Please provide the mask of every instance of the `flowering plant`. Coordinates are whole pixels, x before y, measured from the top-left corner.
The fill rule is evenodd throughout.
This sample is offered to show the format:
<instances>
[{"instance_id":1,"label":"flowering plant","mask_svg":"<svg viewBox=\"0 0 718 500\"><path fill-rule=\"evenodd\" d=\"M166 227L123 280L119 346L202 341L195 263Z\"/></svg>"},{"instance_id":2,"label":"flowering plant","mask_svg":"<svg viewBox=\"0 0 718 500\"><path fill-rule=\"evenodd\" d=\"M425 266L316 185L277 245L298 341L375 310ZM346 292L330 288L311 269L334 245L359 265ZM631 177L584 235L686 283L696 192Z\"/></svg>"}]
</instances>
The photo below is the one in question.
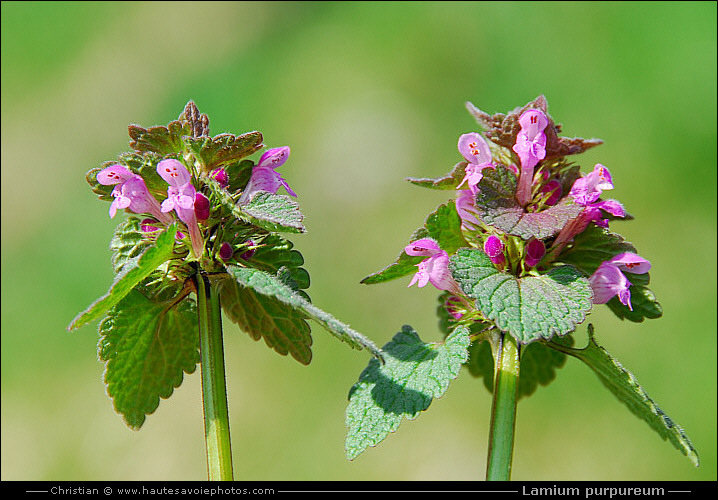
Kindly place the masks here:
<instances>
[{"instance_id":1,"label":"flowering plant","mask_svg":"<svg viewBox=\"0 0 718 500\"><path fill-rule=\"evenodd\" d=\"M382 354L370 340L310 302L306 290L310 283L303 257L281 233L300 233L306 231L298 204L279 190L297 197L276 168L283 166L291 153L288 146L266 150L257 163L246 158L264 147L262 133L209 135L209 119L190 101L179 118L164 127L129 126L132 151L87 172L87 181L101 200L110 201L110 218L123 208L131 215L118 225L110 245L116 277L108 292L71 321L69 331L100 318L98 356L105 365L104 379L109 396L129 427L137 430L158 406L160 397L168 398L187 375L201 365L209 479L231 479L233 475L226 394L221 311L255 340L263 339L269 347L306 365L312 360L309 318L352 347L366 349L381 360Z\"/></svg>"},{"instance_id":2,"label":"flowering plant","mask_svg":"<svg viewBox=\"0 0 718 500\"><path fill-rule=\"evenodd\" d=\"M446 176L434 179L408 178L416 186L454 191L455 199L439 206L415 233L395 262L361 281L371 285L414 274L408 286L431 284L440 291L437 313L444 341L424 343L410 326L406 326L383 348L385 364L372 360L351 389L346 416L347 427L346 452L350 460L394 432L404 418L412 419L428 408L433 398L442 396L463 365L483 380L493 399L486 479L510 479L517 401L552 381L568 355L583 361L629 409L698 465L698 455L683 430L658 407L629 372L596 341L593 326L588 324L588 346L575 349L572 335L596 304L605 304L621 319L637 322L660 317L663 310L648 286L651 263L639 254L634 246L608 227L616 220L631 219L621 203L604 197L614 186L609 169L599 163L585 175L569 158L603 142L596 139L564 138L548 113L546 99L542 96L507 114L489 115L467 102L467 108L486 132L461 135L457 147L463 158Z\"/></svg>"}]
</instances>

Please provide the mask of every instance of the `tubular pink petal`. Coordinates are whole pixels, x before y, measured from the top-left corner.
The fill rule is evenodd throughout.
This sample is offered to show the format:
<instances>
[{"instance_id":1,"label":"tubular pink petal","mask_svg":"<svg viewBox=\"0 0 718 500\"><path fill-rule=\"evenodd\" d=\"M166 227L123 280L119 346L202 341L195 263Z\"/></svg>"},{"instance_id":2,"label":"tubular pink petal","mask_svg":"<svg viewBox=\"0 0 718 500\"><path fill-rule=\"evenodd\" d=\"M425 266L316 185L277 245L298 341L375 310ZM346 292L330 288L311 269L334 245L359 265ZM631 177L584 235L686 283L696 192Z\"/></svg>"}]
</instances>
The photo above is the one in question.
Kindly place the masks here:
<instances>
[{"instance_id":1,"label":"tubular pink petal","mask_svg":"<svg viewBox=\"0 0 718 500\"><path fill-rule=\"evenodd\" d=\"M487 142L480 134L473 132L461 135L458 141L458 149L459 151L469 163L478 165L491 162L492 158L491 151Z\"/></svg>"},{"instance_id":2,"label":"tubular pink petal","mask_svg":"<svg viewBox=\"0 0 718 500\"><path fill-rule=\"evenodd\" d=\"M157 166L157 173L170 185L178 188L190 182L191 180L191 176L186 167L179 161L175 159L166 159L159 162Z\"/></svg>"},{"instance_id":3,"label":"tubular pink petal","mask_svg":"<svg viewBox=\"0 0 718 500\"><path fill-rule=\"evenodd\" d=\"M282 147L274 148L267 151L261 156L259 161L255 168L258 167L267 167L274 169L284 164L288 158L290 151L289 146L284 146Z\"/></svg>"},{"instance_id":4,"label":"tubular pink petal","mask_svg":"<svg viewBox=\"0 0 718 500\"><path fill-rule=\"evenodd\" d=\"M125 182L135 176L129 169L124 166L117 164L115 164L104 169L97 173L96 177L98 182L103 185L111 185Z\"/></svg>"},{"instance_id":5,"label":"tubular pink petal","mask_svg":"<svg viewBox=\"0 0 718 500\"><path fill-rule=\"evenodd\" d=\"M633 253L623 253L615 256L607 262L611 263L621 270L635 274L643 274L647 272L651 269L651 262Z\"/></svg>"},{"instance_id":6,"label":"tubular pink petal","mask_svg":"<svg viewBox=\"0 0 718 500\"><path fill-rule=\"evenodd\" d=\"M406 246L404 250L407 255L414 256L431 256L441 251L441 248L435 240L428 238L424 238L415 241Z\"/></svg>"}]
</instances>

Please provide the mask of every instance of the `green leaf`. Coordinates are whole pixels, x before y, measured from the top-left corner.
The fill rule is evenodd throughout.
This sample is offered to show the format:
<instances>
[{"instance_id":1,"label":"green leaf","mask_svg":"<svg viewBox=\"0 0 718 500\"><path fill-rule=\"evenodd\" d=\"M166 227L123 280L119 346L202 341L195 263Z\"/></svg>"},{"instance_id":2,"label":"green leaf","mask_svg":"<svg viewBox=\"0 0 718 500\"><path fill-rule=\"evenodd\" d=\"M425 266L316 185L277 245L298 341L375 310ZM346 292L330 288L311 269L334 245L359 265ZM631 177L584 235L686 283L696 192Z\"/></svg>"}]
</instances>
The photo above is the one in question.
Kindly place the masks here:
<instances>
[{"instance_id":1,"label":"green leaf","mask_svg":"<svg viewBox=\"0 0 718 500\"><path fill-rule=\"evenodd\" d=\"M569 196L564 197L555 205L538 212L527 212L515 199L516 186L517 180L515 174L503 165L499 164L493 169L484 169L476 199L477 212L482 222L495 227L509 234L528 240L532 238L545 239L557 234L565 225L568 221L577 217L585 207L575 204Z\"/></svg>"},{"instance_id":2,"label":"green leaf","mask_svg":"<svg viewBox=\"0 0 718 500\"><path fill-rule=\"evenodd\" d=\"M513 335L517 341L524 344L540 338L548 339L555 335L564 335L573 331L581 323L592 306L592 291L587 278L571 266L555 267L542 276L526 276L518 279L510 274L498 271L483 250L462 247L450 260L449 268L454 278L467 296L476 299L476 305L486 318L493 321L499 329Z\"/></svg>"},{"instance_id":3,"label":"green leaf","mask_svg":"<svg viewBox=\"0 0 718 500\"><path fill-rule=\"evenodd\" d=\"M140 152L153 152L163 156L182 152L184 148L183 136L192 134L188 122L172 121L167 127L161 126L157 126L146 129L137 125L129 125L128 130L131 138L130 147Z\"/></svg>"},{"instance_id":4,"label":"green leaf","mask_svg":"<svg viewBox=\"0 0 718 500\"><path fill-rule=\"evenodd\" d=\"M99 326L100 340L98 347L98 358L106 364L104 378L108 394L113 400L115 410L121 414L129 427L139 429L145 421L146 416L154 412L159 404L159 398L168 398L183 380L183 373L192 374L200 360L199 351L198 321L195 303L187 298L178 303L152 301L134 288L110 310Z\"/></svg>"},{"instance_id":5,"label":"green leaf","mask_svg":"<svg viewBox=\"0 0 718 500\"><path fill-rule=\"evenodd\" d=\"M533 342L520 348L520 363L518 397L519 399L533 394L539 386L547 386L555 379L557 370L564 366L566 358L564 354L554 349L549 348L544 342ZM469 350L470 356L466 365L472 375L483 379L484 385L489 392L493 392L494 363L491 348L489 341L474 341ZM573 345L573 337L568 335L560 339L569 345Z\"/></svg>"},{"instance_id":6,"label":"green leaf","mask_svg":"<svg viewBox=\"0 0 718 500\"><path fill-rule=\"evenodd\" d=\"M595 272L602 263L621 253L637 253L636 248L621 236L592 224L581 233L575 237L572 246L559 255L559 260L572 265L589 276ZM662 307L651 290L647 286L650 281L650 273L639 274L624 273L632 284L630 288L632 309L623 304L615 297L608 302L607 306L620 318L635 322L642 322L645 318L654 319L662 316Z\"/></svg>"},{"instance_id":7,"label":"green leaf","mask_svg":"<svg viewBox=\"0 0 718 500\"><path fill-rule=\"evenodd\" d=\"M357 349L367 349L374 357L382 358L382 353L373 342L346 324L341 322L333 316L317 307L293 290L279 279L263 271L256 269L229 265L225 268L229 274L240 286L253 289L257 293L267 297L271 297L286 305L299 311L307 317L315 321L337 338Z\"/></svg>"},{"instance_id":8,"label":"green leaf","mask_svg":"<svg viewBox=\"0 0 718 500\"><path fill-rule=\"evenodd\" d=\"M373 358L349 392L349 404L346 411L346 424L348 431L345 445L347 458L352 460L368 447L376 445L397 429L403 418L413 419L429 407L433 399L441 397L446 391L450 382L458 376L461 366L467 359L469 342L468 329L461 325L441 343L424 343L410 326L405 326L383 348L385 364Z\"/></svg>"},{"instance_id":9,"label":"green leaf","mask_svg":"<svg viewBox=\"0 0 718 500\"><path fill-rule=\"evenodd\" d=\"M634 375L597 343L594 336L593 325L588 325L589 341L588 346L582 349L577 349L557 344L550 344L555 348L584 362L598 377L605 387L627 406L632 413L644 421L665 440L669 441L672 445L691 460L695 466L699 466L699 459L696 451L683 429L666 415L648 395L638 382Z\"/></svg>"},{"instance_id":10,"label":"green leaf","mask_svg":"<svg viewBox=\"0 0 718 500\"><path fill-rule=\"evenodd\" d=\"M252 265L258 268L266 271L272 274L276 274L283 269L287 271L291 280L296 286L295 291L308 288L310 285L310 278L309 274L305 269L301 267L304 263L304 259L302 255L299 251L293 249L293 243L277 234L271 234L266 236L258 242L261 246L257 248L251 259ZM306 298L309 296L302 295Z\"/></svg>"},{"instance_id":11,"label":"green leaf","mask_svg":"<svg viewBox=\"0 0 718 500\"><path fill-rule=\"evenodd\" d=\"M312 342L310 327L306 321L306 316L299 310L285 303L274 297L261 294L251 288L242 286L233 279L222 280L222 285L220 289L220 301L228 317L255 340L264 339L267 345L281 355L289 354L296 360L305 365L309 364L312 358L311 346Z\"/></svg>"},{"instance_id":12,"label":"green leaf","mask_svg":"<svg viewBox=\"0 0 718 500\"><path fill-rule=\"evenodd\" d=\"M299 205L288 196L284 195L274 194L263 191L257 191L250 199L248 203L239 207L244 218L261 228L271 231L302 233L306 231L303 222L303 215L299 209Z\"/></svg>"},{"instance_id":13,"label":"green leaf","mask_svg":"<svg viewBox=\"0 0 718 500\"><path fill-rule=\"evenodd\" d=\"M213 178L203 177L202 182L209 188L212 204L219 205L224 212L237 218L248 222L264 230L282 232L301 233L307 231L302 223L303 216L299 209L299 205L288 196L273 194L263 191L256 192L246 205L238 206L230 193L224 189Z\"/></svg>"},{"instance_id":14,"label":"green leaf","mask_svg":"<svg viewBox=\"0 0 718 500\"><path fill-rule=\"evenodd\" d=\"M215 169L237 163L241 160L257 151L263 147L263 138L261 132L253 131L237 136L225 133L212 137L194 137L186 136L182 138L188 150L194 154L201 164L204 172L208 173Z\"/></svg>"},{"instance_id":15,"label":"green leaf","mask_svg":"<svg viewBox=\"0 0 718 500\"><path fill-rule=\"evenodd\" d=\"M651 319L655 319L662 316L662 308L652 291L644 286L635 284L630 286L631 300L632 310L627 306L623 304L619 301L618 297L614 297L608 301L606 305L621 319L626 319L633 322L641 322L646 318Z\"/></svg>"},{"instance_id":16,"label":"green leaf","mask_svg":"<svg viewBox=\"0 0 718 500\"><path fill-rule=\"evenodd\" d=\"M115 305L137 285L153 272L156 268L172 257L177 229L176 223L170 226L158 236L154 245L149 247L135 260L124 264L122 272L118 274L108 292L76 317L69 326L67 330L72 330L98 318L106 311Z\"/></svg>"},{"instance_id":17,"label":"green leaf","mask_svg":"<svg viewBox=\"0 0 718 500\"><path fill-rule=\"evenodd\" d=\"M440 205L437 210L428 216L423 227L415 231L410 240L412 242L424 238L433 238L443 250L450 254L454 253L457 249L467 244L461 231L461 220L456 210L455 202L451 201L449 203ZM360 283L367 284L378 284L416 272L416 264L420 263L425 257L407 255L403 250L395 262L385 268L363 279Z\"/></svg>"},{"instance_id":18,"label":"green leaf","mask_svg":"<svg viewBox=\"0 0 718 500\"><path fill-rule=\"evenodd\" d=\"M415 185L428 188L442 190L454 190L461 182L465 176L465 169L468 163L464 161L458 163L453 167L452 171L445 175L445 176L433 179L429 178L416 178L410 177L405 180Z\"/></svg>"},{"instance_id":19,"label":"green leaf","mask_svg":"<svg viewBox=\"0 0 718 500\"><path fill-rule=\"evenodd\" d=\"M133 265L140 256L151 244L149 239L141 229L141 222L139 218L135 217L128 217L125 221L121 222L116 228L112 239L110 243L110 249L112 253L112 263L115 274L121 274L127 264Z\"/></svg>"}]
</instances>

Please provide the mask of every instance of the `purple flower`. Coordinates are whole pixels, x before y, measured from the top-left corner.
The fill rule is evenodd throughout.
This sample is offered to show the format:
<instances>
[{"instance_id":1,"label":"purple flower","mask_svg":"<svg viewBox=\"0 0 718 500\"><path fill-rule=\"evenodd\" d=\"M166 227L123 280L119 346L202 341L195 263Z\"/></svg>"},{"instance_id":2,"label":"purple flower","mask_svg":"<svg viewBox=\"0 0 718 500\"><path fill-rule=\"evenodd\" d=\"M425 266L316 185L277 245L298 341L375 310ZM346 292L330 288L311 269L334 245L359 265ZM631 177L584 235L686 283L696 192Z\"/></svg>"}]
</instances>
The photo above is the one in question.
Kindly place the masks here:
<instances>
[{"instance_id":1,"label":"purple flower","mask_svg":"<svg viewBox=\"0 0 718 500\"><path fill-rule=\"evenodd\" d=\"M512 148L520 158L521 164L521 170L516 195L519 202L522 206L526 205L530 199L534 168L539 161L545 158L546 135L543 131L548 126L549 120L542 111L535 109L530 109L521 114L519 121L522 130L517 134L516 142Z\"/></svg>"},{"instance_id":2,"label":"purple flower","mask_svg":"<svg viewBox=\"0 0 718 500\"><path fill-rule=\"evenodd\" d=\"M408 286L418 283L418 287L423 287L428 283L430 283L440 290L450 291L453 293L460 293L458 285L454 280L448 268L449 260L448 254L440 248L434 240L428 238L424 238L416 241L406 246L405 251L408 255L417 256L428 256L421 263L417 264L418 270L412 279Z\"/></svg>"},{"instance_id":3,"label":"purple flower","mask_svg":"<svg viewBox=\"0 0 718 500\"><path fill-rule=\"evenodd\" d=\"M133 173L122 165L116 164L99 171L96 178L101 185L116 185L112 192L114 199L109 210L110 217L114 219L117 209L128 209L135 213L149 213L165 224L170 224L173 219L161 212L159 203L149 192L142 177Z\"/></svg>"},{"instance_id":4,"label":"purple flower","mask_svg":"<svg viewBox=\"0 0 718 500\"><path fill-rule=\"evenodd\" d=\"M589 282L593 290L594 296L593 302L596 304L603 304L608 302L612 297L617 295L620 302L632 309L630 289L631 283L625 276L622 271L629 272L635 274L642 274L648 272L652 266L649 261L633 253L623 253L615 256L608 261L604 261L593 274L590 278Z\"/></svg>"},{"instance_id":5,"label":"purple flower","mask_svg":"<svg viewBox=\"0 0 718 500\"><path fill-rule=\"evenodd\" d=\"M169 184L168 191L168 198L162 202L161 208L162 212L176 211L178 217L188 228L192 247L195 257L199 258L204 248L204 242L197 221L194 206L197 193L195 188L191 183L191 176L184 165L176 159L167 159L159 162L157 168L158 174Z\"/></svg>"},{"instance_id":6,"label":"purple flower","mask_svg":"<svg viewBox=\"0 0 718 500\"><path fill-rule=\"evenodd\" d=\"M575 181L569 193L577 204L586 206L598 200L604 190L612 190L614 187L610 173L606 167L600 164L596 164L593 171L585 176L581 177Z\"/></svg>"},{"instance_id":7,"label":"purple flower","mask_svg":"<svg viewBox=\"0 0 718 500\"><path fill-rule=\"evenodd\" d=\"M557 237L553 245L554 249L560 249L577 235L585 230L588 225L592 222L601 227L608 227L609 220L603 217L603 211L618 217L625 217L625 210L621 203L615 200L598 201L604 190L614 189L610 173L604 165L597 164L592 172L576 180L569 193L575 203L586 207L579 216L566 224Z\"/></svg>"},{"instance_id":8,"label":"purple flower","mask_svg":"<svg viewBox=\"0 0 718 500\"><path fill-rule=\"evenodd\" d=\"M487 142L480 134L471 132L460 136L458 143L459 152L464 156L468 163L465 168L465 176L457 188L458 189L466 182L472 194L476 194L478 190L477 186L483 176L482 171L485 168L493 168L491 152Z\"/></svg>"},{"instance_id":9,"label":"purple flower","mask_svg":"<svg viewBox=\"0 0 718 500\"><path fill-rule=\"evenodd\" d=\"M618 295L620 302L628 306L632 311L632 306L630 300L630 292L629 288L631 284L617 266L604 262L599 267L590 278L590 284L592 288L594 296L593 301L596 304L605 304L614 296Z\"/></svg>"},{"instance_id":10,"label":"purple flower","mask_svg":"<svg viewBox=\"0 0 718 500\"><path fill-rule=\"evenodd\" d=\"M404 250L407 255L414 256L432 256L442 251L437 242L430 238L424 238L415 241L406 246Z\"/></svg>"},{"instance_id":11,"label":"purple flower","mask_svg":"<svg viewBox=\"0 0 718 500\"><path fill-rule=\"evenodd\" d=\"M215 179L219 183L222 188L226 188L228 186L229 182L228 174L224 168L217 168L210 173L210 177Z\"/></svg>"},{"instance_id":12,"label":"purple flower","mask_svg":"<svg viewBox=\"0 0 718 500\"><path fill-rule=\"evenodd\" d=\"M545 246L542 240L537 239L533 239L528 242L525 249L526 253L525 263L529 267L533 267L537 265L541 260L544 256L546 252Z\"/></svg>"},{"instance_id":13,"label":"purple flower","mask_svg":"<svg viewBox=\"0 0 718 500\"><path fill-rule=\"evenodd\" d=\"M254 193L258 191L264 191L276 194L280 187L284 186L289 195L296 197L296 193L291 189L287 183L275 169L285 163L290 153L290 148L287 146L271 149L263 154L257 164L253 168L251 177L238 202L240 205L248 203Z\"/></svg>"},{"instance_id":14,"label":"purple flower","mask_svg":"<svg viewBox=\"0 0 718 500\"><path fill-rule=\"evenodd\" d=\"M651 262L633 253L623 253L615 256L607 262L614 265L623 271L635 274L643 274L649 271L651 267Z\"/></svg>"},{"instance_id":15,"label":"purple flower","mask_svg":"<svg viewBox=\"0 0 718 500\"><path fill-rule=\"evenodd\" d=\"M501 239L494 235L490 235L487 239L484 244L484 251L490 259L495 265L502 265L505 261L504 249L504 245Z\"/></svg>"}]
</instances>

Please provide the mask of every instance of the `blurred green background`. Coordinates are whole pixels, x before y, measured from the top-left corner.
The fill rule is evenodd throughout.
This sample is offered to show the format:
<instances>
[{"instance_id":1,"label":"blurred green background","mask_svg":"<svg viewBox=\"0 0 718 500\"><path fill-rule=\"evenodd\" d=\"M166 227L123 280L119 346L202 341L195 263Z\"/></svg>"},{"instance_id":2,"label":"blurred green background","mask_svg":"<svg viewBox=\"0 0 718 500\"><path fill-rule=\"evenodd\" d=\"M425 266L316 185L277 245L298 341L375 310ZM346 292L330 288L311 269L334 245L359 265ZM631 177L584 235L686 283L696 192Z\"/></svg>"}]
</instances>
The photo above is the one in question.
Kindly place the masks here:
<instances>
[{"instance_id":1,"label":"blurred green background","mask_svg":"<svg viewBox=\"0 0 718 500\"><path fill-rule=\"evenodd\" d=\"M407 322L426 340L438 340L434 290L406 288L409 278L374 286L359 285L360 279L392 262L428 213L452 195L411 186L405 176L440 176L458 162L457 137L478 127L463 105L468 99L487 112L506 112L544 93L565 136L601 137L606 143L577 158L587 172L599 161L610 168L616 187L612 193L636 219L612 225L652 261L652 288L664 307L664 318L639 324L620 321L603 307L591 314L599 341L631 371L665 412L684 427L703 460L698 469L619 403L584 365L571 358L554 383L519 404L513 474L515 480L716 480L716 3L574 2L178 3L2 2L2 480L177 480L206 478L199 372L190 376L135 433L113 411L101 381L103 366L96 360L96 325L69 334L65 329L73 316L106 291L113 277L107 247L116 223L86 185L84 172L128 149L127 124L156 125L175 119L190 98L211 118L211 133L261 130L269 147L291 145L292 156L281 172L299 195L309 234L291 237L307 260L313 302L383 345ZM370 358L365 352L352 350L314 325L314 360L308 368L277 354L225 321L229 402L236 478L248 480L471 480L484 478L491 396L466 370L432 409L350 463L344 457L346 393Z\"/></svg>"}]
</instances>

